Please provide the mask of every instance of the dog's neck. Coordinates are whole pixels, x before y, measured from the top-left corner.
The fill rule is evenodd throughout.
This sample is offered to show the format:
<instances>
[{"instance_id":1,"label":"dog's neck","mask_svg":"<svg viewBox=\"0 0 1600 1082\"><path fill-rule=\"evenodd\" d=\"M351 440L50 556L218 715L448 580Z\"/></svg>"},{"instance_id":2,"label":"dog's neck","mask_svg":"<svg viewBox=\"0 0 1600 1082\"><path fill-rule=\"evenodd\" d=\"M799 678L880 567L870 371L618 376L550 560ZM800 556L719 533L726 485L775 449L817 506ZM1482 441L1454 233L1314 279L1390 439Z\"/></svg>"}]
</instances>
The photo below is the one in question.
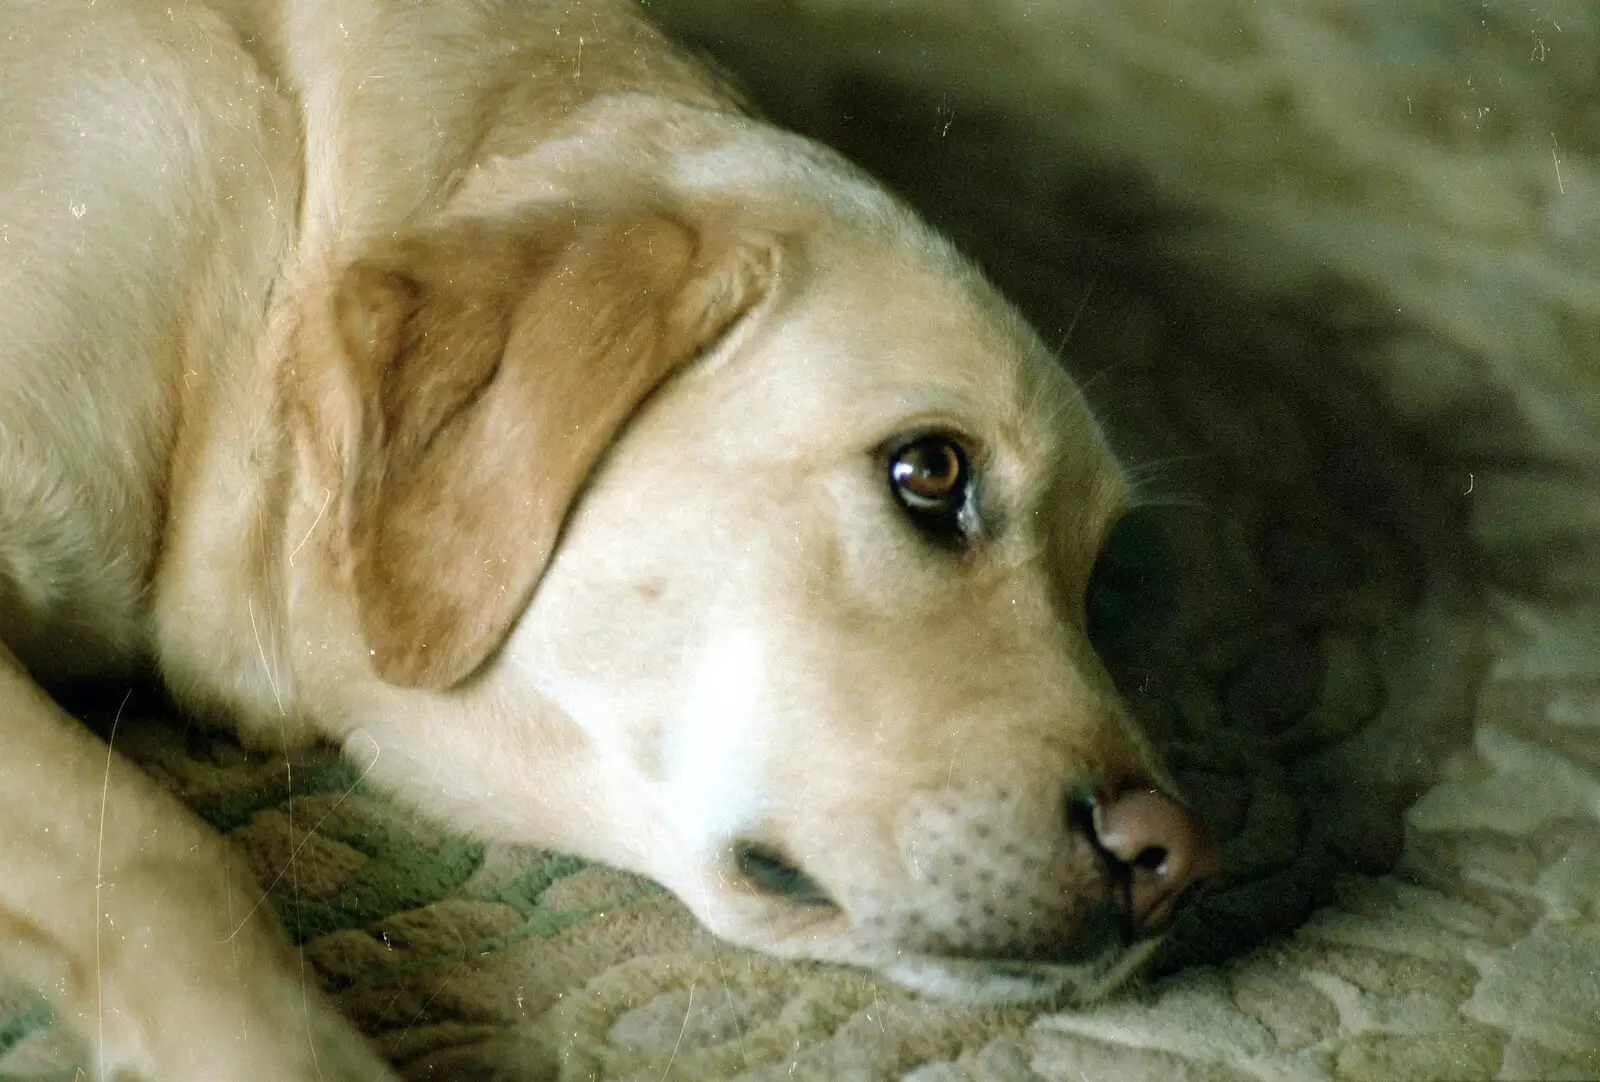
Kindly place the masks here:
<instances>
[{"instance_id":1,"label":"dog's neck","mask_svg":"<svg viewBox=\"0 0 1600 1082\"><path fill-rule=\"evenodd\" d=\"M207 388L188 396L168 483L166 528L151 595L150 638L155 663L178 699L200 714L256 720L244 727L251 736L276 743L301 743L312 734L299 709L295 674L286 659L283 580L285 515L292 501L292 450L281 401L273 343L266 337L217 354L203 377Z\"/></svg>"}]
</instances>

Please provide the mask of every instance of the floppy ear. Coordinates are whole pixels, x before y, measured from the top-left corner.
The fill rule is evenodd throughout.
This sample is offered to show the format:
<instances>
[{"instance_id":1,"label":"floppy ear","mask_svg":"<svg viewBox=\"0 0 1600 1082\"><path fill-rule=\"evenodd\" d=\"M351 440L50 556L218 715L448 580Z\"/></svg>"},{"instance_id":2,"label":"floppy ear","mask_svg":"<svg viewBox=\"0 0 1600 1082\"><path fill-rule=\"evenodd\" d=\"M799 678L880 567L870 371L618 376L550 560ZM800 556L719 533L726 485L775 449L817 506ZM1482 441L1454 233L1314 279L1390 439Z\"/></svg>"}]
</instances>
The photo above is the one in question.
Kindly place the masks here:
<instances>
[{"instance_id":1,"label":"floppy ear","mask_svg":"<svg viewBox=\"0 0 1600 1082\"><path fill-rule=\"evenodd\" d=\"M739 240L716 242L663 215L584 223L458 222L347 267L332 297L333 330L344 360L343 514L347 567L367 645L380 676L399 685L444 688L468 678L498 646L528 602L552 554L568 511L602 454L640 404L672 371L708 348L765 293L776 269L773 245Z\"/></svg>"}]
</instances>

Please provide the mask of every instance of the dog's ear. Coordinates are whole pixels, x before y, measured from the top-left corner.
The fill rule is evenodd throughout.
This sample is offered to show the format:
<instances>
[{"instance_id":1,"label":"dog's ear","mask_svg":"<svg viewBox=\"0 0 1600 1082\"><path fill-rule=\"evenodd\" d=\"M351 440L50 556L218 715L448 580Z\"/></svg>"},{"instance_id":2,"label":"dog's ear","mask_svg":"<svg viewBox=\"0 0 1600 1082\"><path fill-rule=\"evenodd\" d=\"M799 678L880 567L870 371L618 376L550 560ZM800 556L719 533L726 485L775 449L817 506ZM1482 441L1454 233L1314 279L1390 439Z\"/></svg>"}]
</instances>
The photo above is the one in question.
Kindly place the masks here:
<instances>
[{"instance_id":1,"label":"dog's ear","mask_svg":"<svg viewBox=\"0 0 1600 1082\"><path fill-rule=\"evenodd\" d=\"M712 346L767 290L776 271L776 246L746 239L713 240L663 215L648 214L581 223L457 223L346 267L332 294L331 330L343 359L342 432L332 440L341 461L346 570L358 604L362 631L379 675L398 685L444 688L466 679L497 649L528 602L551 556L570 506L621 427L672 371Z\"/></svg>"}]
</instances>

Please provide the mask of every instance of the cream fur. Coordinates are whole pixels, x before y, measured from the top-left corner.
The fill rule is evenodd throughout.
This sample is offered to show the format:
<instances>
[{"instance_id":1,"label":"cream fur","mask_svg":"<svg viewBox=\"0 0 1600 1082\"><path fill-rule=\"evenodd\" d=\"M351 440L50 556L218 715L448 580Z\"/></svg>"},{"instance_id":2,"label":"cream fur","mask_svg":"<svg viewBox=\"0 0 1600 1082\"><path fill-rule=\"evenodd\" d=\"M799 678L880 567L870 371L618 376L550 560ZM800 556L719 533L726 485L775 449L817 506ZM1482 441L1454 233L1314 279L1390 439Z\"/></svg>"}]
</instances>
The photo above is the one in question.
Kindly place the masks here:
<instances>
[{"instance_id":1,"label":"cream fur","mask_svg":"<svg viewBox=\"0 0 1600 1082\"><path fill-rule=\"evenodd\" d=\"M618 3L424 6L364 0L165 5L137 0L37 5L0 6L0 230L0 631L19 661L4 667L6 760L0 831L0 960L26 966L97 1045L101 1063L163 1078L347 1078L382 1069L298 980L250 889L210 887L226 856L174 803L71 725L32 683L155 665L182 702L264 744L333 739L400 796L458 829L565 848L650 874L683 896L712 930L761 950L879 967L918 986L977 999L1096 994L1137 960L1120 948L1032 968L949 960L904 930L908 905L947 940L971 931L962 908L918 877L912 794L935 794L961 823L1002 806L1014 841L1077 854L1029 889L1089 905L1105 889L1065 831L1064 792L1169 782L1087 645L1081 599L1096 550L1126 499L1122 477L1079 395L1036 338L964 262L882 191L826 151L744 117L734 96ZM933 425L970 439L993 535L961 558L929 547L892 502L879 458L884 442ZM735 873L727 847L742 836L771 839L845 904L806 910L756 892Z\"/></svg>"}]
</instances>

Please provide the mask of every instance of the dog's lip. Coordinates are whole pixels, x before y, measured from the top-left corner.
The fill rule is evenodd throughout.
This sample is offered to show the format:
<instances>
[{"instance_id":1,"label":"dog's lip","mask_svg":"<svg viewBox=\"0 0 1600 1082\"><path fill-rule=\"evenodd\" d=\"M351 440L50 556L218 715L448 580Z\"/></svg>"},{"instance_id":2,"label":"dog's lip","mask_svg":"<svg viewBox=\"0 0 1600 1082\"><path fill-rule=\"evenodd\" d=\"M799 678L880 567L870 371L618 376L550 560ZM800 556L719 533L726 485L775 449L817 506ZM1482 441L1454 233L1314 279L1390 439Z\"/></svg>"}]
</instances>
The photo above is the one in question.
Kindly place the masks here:
<instances>
[{"instance_id":1,"label":"dog's lip","mask_svg":"<svg viewBox=\"0 0 1600 1082\"><path fill-rule=\"evenodd\" d=\"M906 954L874 967L891 979L917 991L947 998L958 998L979 1006L1050 1002L1058 1004L1084 1004L1103 997L1122 985L1142 967L1161 939L1149 936L1130 945L1112 944L1087 961L1074 964L947 956L939 954Z\"/></svg>"},{"instance_id":2,"label":"dog's lip","mask_svg":"<svg viewBox=\"0 0 1600 1082\"><path fill-rule=\"evenodd\" d=\"M740 882L731 888L731 894L738 907L746 911L743 920L757 919L770 938L780 940L847 934L852 925L848 913L836 904L798 904L768 895L745 883Z\"/></svg>"},{"instance_id":3,"label":"dog's lip","mask_svg":"<svg viewBox=\"0 0 1600 1082\"><path fill-rule=\"evenodd\" d=\"M734 904L741 922L759 923L768 941L843 943L862 964L875 965L893 958L917 958L969 965L1031 967L1053 970L1097 965L1165 937L1167 926L1142 932L1134 928L1120 907L1107 898L1083 911L1072 933L1053 945L1041 944L1035 949L994 950L975 945L970 947L921 935L903 935L906 930L863 916L847 903L799 904L764 893L740 878L720 877L723 897ZM876 956L877 961L868 961L863 956Z\"/></svg>"},{"instance_id":4,"label":"dog's lip","mask_svg":"<svg viewBox=\"0 0 1600 1082\"><path fill-rule=\"evenodd\" d=\"M1144 934L1135 931L1124 915L1111 903L1091 907L1070 937L1054 947L1042 946L1034 950L1003 953L956 949L925 952L927 956L998 966L1080 967L1093 965L1139 947L1147 938L1160 939L1162 932Z\"/></svg>"}]
</instances>

